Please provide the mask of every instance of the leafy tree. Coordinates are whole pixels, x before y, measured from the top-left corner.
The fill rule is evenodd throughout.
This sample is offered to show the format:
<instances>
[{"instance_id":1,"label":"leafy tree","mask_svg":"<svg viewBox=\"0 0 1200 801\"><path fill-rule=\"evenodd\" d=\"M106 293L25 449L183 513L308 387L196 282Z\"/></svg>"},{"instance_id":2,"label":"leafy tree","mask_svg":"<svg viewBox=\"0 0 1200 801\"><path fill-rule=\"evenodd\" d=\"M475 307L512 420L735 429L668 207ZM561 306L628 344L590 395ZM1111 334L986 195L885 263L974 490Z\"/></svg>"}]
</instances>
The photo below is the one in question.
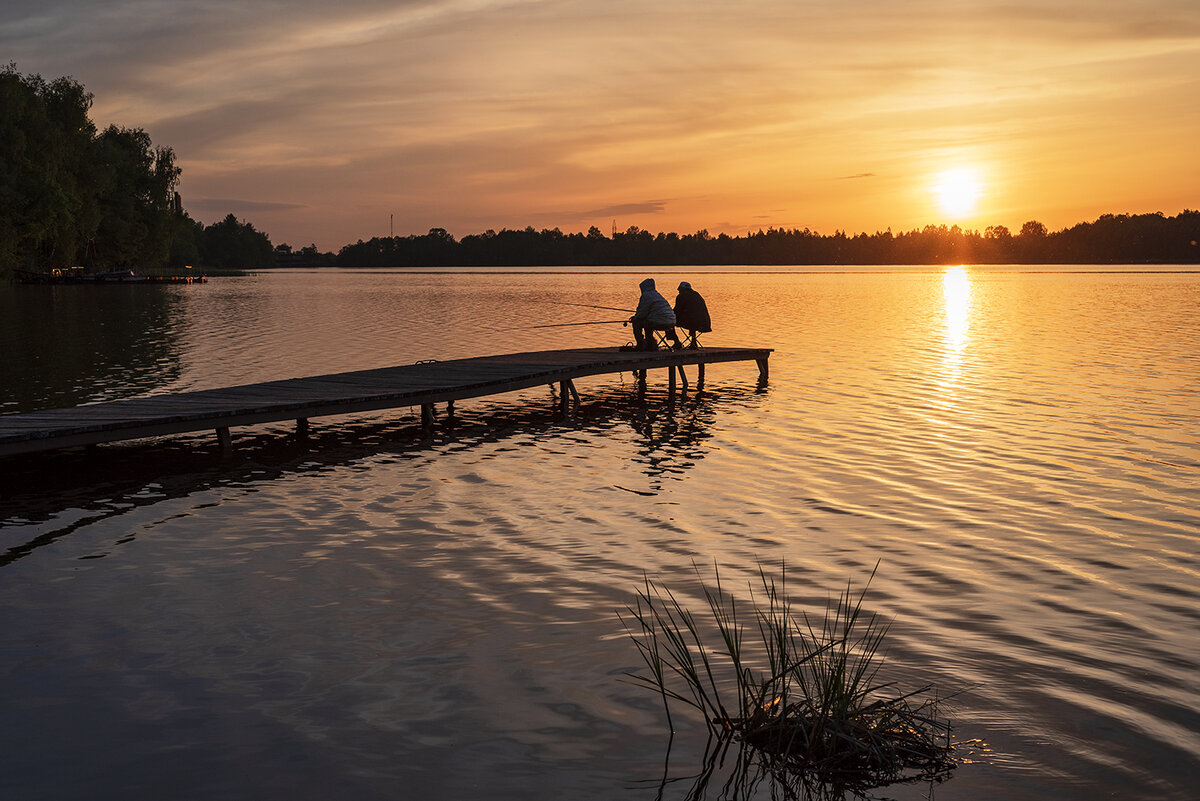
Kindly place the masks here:
<instances>
[{"instance_id":1,"label":"leafy tree","mask_svg":"<svg viewBox=\"0 0 1200 801\"><path fill-rule=\"evenodd\" d=\"M36 270L82 263L98 267L162 264L168 259L171 241L183 220L173 196L180 173L170 148L154 147L145 131L112 126L98 134L89 116L93 96L77 82L65 76L48 82L38 75L21 75L11 63L0 72L0 208L0 275L19 268Z\"/></svg>"},{"instance_id":2,"label":"leafy tree","mask_svg":"<svg viewBox=\"0 0 1200 801\"><path fill-rule=\"evenodd\" d=\"M199 266L204 264L201 254L201 247L204 237L204 226L201 222L194 220L185 212L181 212L175 233L171 243L169 255L167 263L173 267Z\"/></svg>"},{"instance_id":3,"label":"leafy tree","mask_svg":"<svg viewBox=\"0 0 1200 801\"><path fill-rule=\"evenodd\" d=\"M231 212L220 222L207 226L203 231L200 250L203 264L224 269L261 268L273 266L275 259L275 251L267 235L256 230L252 223L239 221Z\"/></svg>"},{"instance_id":4,"label":"leafy tree","mask_svg":"<svg viewBox=\"0 0 1200 801\"><path fill-rule=\"evenodd\" d=\"M90 167L90 145L96 131L88 116L93 97L69 77L47 82L37 75L21 76L11 63L0 74L0 198L0 206L6 211L0 217L0 274L16 268L31 268L48 261L61 263L73 260L98 223L98 209L90 190L95 178Z\"/></svg>"},{"instance_id":5,"label":"leafy tree","mask_svg":"<svg viewBox=\"0 0 1200 801\"><path fill-rule=\"evenodd\" d=\"M101 265L108 267L128 267L149 264L164 264L169 258L172 239L181 222L174 212L173 195L180 173L171 147L154 147L145 130L109 126L94 140L95 161L101 177L98 195L101 217L96 231L97 253Z\"/></svg>"},{"instance_id":6,"label":"leafy tree","mask_svg":"<svg viewBox=\"0 0 1200 801\"><path fill-rule=\"evenodd\" d=\"M1047 236L1047 228L1043 223L1031 220L1024 223L1020 232L1020 236L1028 238L1043 238Z\"/></svg>"}]
</instances>

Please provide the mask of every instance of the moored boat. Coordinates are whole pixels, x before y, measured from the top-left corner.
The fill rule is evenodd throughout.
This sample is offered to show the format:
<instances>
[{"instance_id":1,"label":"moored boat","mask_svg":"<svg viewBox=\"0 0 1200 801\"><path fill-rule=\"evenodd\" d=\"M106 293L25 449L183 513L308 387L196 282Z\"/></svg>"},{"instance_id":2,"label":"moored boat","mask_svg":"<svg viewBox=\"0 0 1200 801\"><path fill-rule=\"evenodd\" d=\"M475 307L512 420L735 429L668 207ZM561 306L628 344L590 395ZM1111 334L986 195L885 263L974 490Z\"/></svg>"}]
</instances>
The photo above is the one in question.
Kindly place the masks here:
<instances>
[{"instance_id":1,"label":"moored boat","mask_svg":"<svg viewBox=\"0 0 1200 801\"><path fill-rule=\"evenodd\" d=\"M146 274L138 273L131 269L114 270L96 273L89 273L78 267L56 268L43 272L17 269L15 273L17 283L28 284L93 284L190 283L206 283L206 277L201 274Z\"/></svg>"}]
</instances>

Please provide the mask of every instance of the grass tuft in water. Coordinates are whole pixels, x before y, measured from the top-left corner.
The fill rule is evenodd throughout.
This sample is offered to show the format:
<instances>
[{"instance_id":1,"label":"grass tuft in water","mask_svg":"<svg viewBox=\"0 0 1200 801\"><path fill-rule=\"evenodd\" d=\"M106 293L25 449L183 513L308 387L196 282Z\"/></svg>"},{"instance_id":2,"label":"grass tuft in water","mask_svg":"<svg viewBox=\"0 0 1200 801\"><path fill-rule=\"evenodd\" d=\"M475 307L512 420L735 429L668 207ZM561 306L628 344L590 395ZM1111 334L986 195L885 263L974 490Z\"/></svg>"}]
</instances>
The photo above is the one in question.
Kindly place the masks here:
<instances>
[{"instance_id":1,"label":"grass tuft in water","mask_svg":"<svg viewBox=\"0 0 1200 801\"><path fill-rule=\"evenodd\" d=\"M749 582L749 603L742 604L723 588L719 569L714 567L711 584L697 571L707 610L698 616L684 606L671 590L646 578L635 603L620 617L649 670L628 678L660 695L673 732L672 705L684 704L701 712L715 736L740 740L768 757L772 772L787 772L846 788L867 789L903 781L944 777L955 765L950 724L939 715L939 699L930 686L906 694L877 679L888 624L862 606L878 565L857 594L849 583L837 599L828 602L823 618L814 622L805 613L795 614L786 592L786 570L782 565L777 578L760 566L758 582Z\"/></svg>"}]
</instances>

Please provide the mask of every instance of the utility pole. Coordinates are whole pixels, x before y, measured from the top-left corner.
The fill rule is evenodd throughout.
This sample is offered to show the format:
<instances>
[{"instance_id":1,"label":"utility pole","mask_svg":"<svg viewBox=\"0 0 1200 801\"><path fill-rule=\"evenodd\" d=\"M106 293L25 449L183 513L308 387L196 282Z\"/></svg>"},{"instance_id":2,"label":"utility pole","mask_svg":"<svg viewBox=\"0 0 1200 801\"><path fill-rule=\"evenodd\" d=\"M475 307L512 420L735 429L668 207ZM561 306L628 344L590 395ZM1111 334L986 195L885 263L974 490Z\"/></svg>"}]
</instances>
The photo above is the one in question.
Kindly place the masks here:
<instances>
[{"instance_id":1,"label":"utility pole","mask_svg":"<svg viewBox=\"0 0 1200 801\"><path fill-rule=\"evenodd\" d=\"M389 215L389 237L394 239L394 213Z\"/></svg>"}]
</instances>

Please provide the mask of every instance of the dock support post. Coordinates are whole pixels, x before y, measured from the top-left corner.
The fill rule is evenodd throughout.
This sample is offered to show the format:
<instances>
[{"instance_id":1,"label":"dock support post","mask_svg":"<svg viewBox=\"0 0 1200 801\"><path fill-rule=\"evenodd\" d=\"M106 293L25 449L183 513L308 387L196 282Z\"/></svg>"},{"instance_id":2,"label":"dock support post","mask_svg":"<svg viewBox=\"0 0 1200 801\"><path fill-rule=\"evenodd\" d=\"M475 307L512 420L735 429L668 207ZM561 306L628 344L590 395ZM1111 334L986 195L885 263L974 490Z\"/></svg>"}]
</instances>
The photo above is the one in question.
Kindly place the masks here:
<instances>
[{"instance_id":1,"label":"dock support post","mask_svg":"<svg viewBox=\"0 0 1200 801\"><path fill-rule=\"evenodd\" d=\"M433 403L421 404L421 424L423 429L428 432L432 428L434 420L434 412Z\"/></svg>"},{"instance_id":2,"label":"dock support post","mask_svg":"<svg viewBox=\"0 0 1200 801\"><path fill-rule=\"evenodd\" d=\"M682 392L685 396L689 388L688 380L683 365L678 365L677 368L682 388Z\"/></svg>"},{"instance_id":3,"label":"dock support post","mask_svg":"<svg viewBox=\"0 0 1200 801\"><path fill-rule=\"evenodd\" d=\"M572 380L567 379L560 382L559 387L559 414L564 418L570 415L572 404L577 409L581 401Z\"/></svg>"},{"instance_id":4,"label":"dock support post","mask_svg":"<svg viewBox=\"0 0 1200 801\"><path fill-rule=\"evenodd\" d=\"M669 396L673 399L676 389L676 381L675 366L668 366L668 390Z\"/></svg>"},{"instance_id":5,"label":"dock support post","mask_svg":"<svg viewBox=\"0 0 1200 801\"><path fill-rule=\"evenodd\" d=\"M447 417L452 418L455 414L455 404L454 400L447 401L447 407L446 411Z\"/></svg>"},{"instance_id":6,"label":"dock support post","mask_svg":"<svg viewBox=\"0 0 1200 801\"><path fill-rule=\"evenodd\" d=\"M296 422L296 433L298 437L304 438L308 436L310 431L310 427L308 418L298 418Z\"/></svg>"},{"instance_id":7,"label":"dock support post","mask_svg":"<svg viewBox=\"0 0 1200 801\"><path fill-rule=\"evenodd\" d=\"M219 446L222 454L226 455L232 452L232 441L230 431L228 427L217 427L216 432Z\"/></svg>"},{"instance_id":8,"label":"dock support post","mask_svg":"<svg viewBox=\"0 0 1200 801\"><path fill-rule=\"evenodd\" d=\"M769 377L768 358L756 359L759 369L760 381L765 384Z\"/></svg>"}]
</instances>

